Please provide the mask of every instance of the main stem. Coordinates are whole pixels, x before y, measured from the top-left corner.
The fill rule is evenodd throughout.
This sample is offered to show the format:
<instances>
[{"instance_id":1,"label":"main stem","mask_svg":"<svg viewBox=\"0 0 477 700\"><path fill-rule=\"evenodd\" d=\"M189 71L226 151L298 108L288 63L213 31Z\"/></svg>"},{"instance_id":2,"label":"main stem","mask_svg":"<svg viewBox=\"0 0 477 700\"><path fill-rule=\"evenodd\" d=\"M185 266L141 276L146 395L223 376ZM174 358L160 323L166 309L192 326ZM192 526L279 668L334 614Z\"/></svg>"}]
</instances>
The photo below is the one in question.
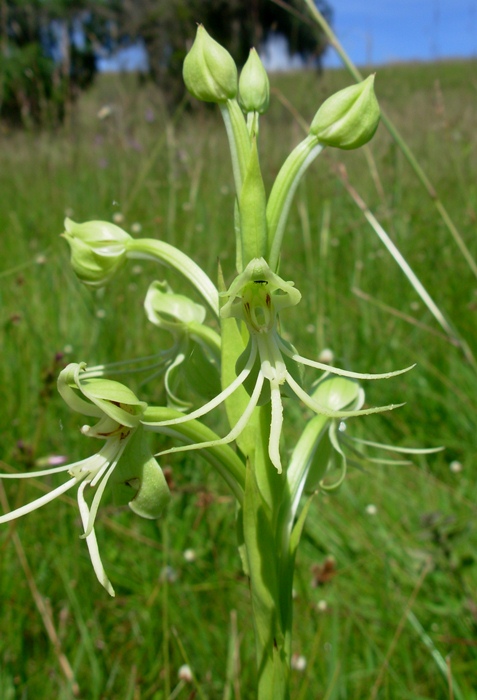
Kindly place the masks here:
<instances>
[{"instance_id":1,"label":"main stem","mask_svg":"<svg viewBox=\"0 0 477 700\"><path fill-rule=\"evenodd\" d=\"M290 700L290 679L293 561L288 549L284 553L279 517L283 504L289 501L286 491L288 487L285 473L279 474L268 457L268 443L271 417L269 404L259 408L260 416L253 456L248 460L242 514L247 567L250 583L253 620L256 644L256 654L258 678L257 683L257 700Z\"/></svg>"}]
</instances>

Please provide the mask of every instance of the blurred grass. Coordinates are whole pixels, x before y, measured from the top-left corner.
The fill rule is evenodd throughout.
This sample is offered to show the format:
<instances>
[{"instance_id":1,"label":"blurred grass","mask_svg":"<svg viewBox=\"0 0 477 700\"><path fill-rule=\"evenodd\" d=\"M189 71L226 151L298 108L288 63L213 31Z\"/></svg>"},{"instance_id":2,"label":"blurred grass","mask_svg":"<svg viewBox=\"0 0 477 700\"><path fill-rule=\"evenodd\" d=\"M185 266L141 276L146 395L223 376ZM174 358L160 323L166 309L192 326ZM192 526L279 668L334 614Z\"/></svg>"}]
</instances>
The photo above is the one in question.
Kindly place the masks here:
<instances>
[{"instance_id":1,"label":"blurred grass","mask_svg":"<svg viewBox=\"0 0 477 700\"><path fill-rule=\"evenodd\" d=\"M316 357L325 346L333 349L337 364L359 371L384 371L418 362L412 373L366 387L369 403L407 402L401 410L352 424L361 436L404 445L446 445L445 452L399 467L370 465L365 474L354 470L338 495L317 497L298 559L294 649L308 661L304 671L294 671L294 698L410 700L477 697L476 437L476 372L446 339L352 201L332 169L344 162L350 181L392 237L434 299L476 353L477 284L388 132L380 128L370 147L380 174L372 178L365 153L325 152L299 188L286 235L281 272L303 292L301 313L283 317L285 327L302 353ZM234 265L233 193L227 146L219 115L211 109L179 110L168 119L156 91L127 79L105 77L77 106L61 133L0 133L0 225L3 252L0 267L0 344L1 458L22 471L49 454L66 454L71 461L87 454L77 417L69 413L56 394L56 375L65 362L86 360L90 364L150 353L161 341L145 320L141 302L150 280L166 276L164 270L148 264L132 265L106 289L93 294L81 287L70 270L66 245L58 238L65 213L79 221L122 214L126 230L140 223L141 235L162 238L190 253L214 278L219 257L230 280ZM99 587L92 572L73 500L66 498L3 528L0 534L0 698L73 698L74 690L60 667L60 651L69 662L82 698L155 699L190 697L193 689L204 698L253 698L254 652L247 586L235 547L234 505L219 481L197 454L170 463L174 497L165 519L156 523L137 520L132 513L108 505L101 510L97 528L106 567L118 594L113 601ZM477 161L475 61L379 68L376 84L379 99L429 173L472 254L476 256ZM261 125L262 168L269 187L286 155L301 137L300 126L279 98L283 94L308 121L326 96L350 82L343 71L274 76L274 103ZM11 508L42 493L40 482L5 485ZM61 646L51 645L29 587L33 580L45 602ZM229 640L240 645L240 681L226 671ZM23 574L12 533L17 532L29 562L30 574ZM192 665L196 686L179 682L177 671L184 662ZM140 390L150 399L160 399L160 390L147 386ZM238 638L231 636L231 613L237 610ZM332 575L323 583L323 565L328 557ZM197 553L193 563L183 557L187 548ZM458 474L448 467L455 460L464 467ZM180 288L180 281L167 274L172 287Z\"/></svg>"}]
</instances>

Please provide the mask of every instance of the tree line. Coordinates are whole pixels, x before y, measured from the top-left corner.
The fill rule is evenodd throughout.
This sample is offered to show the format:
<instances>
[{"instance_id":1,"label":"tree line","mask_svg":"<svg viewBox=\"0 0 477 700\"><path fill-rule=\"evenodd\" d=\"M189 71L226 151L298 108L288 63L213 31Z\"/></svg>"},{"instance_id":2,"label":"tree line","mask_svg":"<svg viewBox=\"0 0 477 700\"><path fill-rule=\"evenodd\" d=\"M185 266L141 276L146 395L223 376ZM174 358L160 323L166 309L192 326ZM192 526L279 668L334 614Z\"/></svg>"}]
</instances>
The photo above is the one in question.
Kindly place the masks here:
<instances>
[{"instance_id":1,"label":"tree line","mask_svg":"<svg viewBox=\"0 0 477 700\"><path fill-rule=\"evenodd\" d=\"M240 66L245 62L251 46L259 46L274 33L281 34L287 39L290 50L318 66L326 46L325 37L317 27L303 17L304 3L300 0L0 0L0 118L16 124L31 125L45 122L56 123L61 121L67 108L93 81L98 71L98 58L102 55L113 55L119 50L141 41L147 53L149 77L161 87L170 103L177 101L183 93L181 74L182 63L199 22L205 25L210 34L230 51ZM332 11L326 0L315 0L320 9L329 19Z\"/></svg>"}]
</instances>

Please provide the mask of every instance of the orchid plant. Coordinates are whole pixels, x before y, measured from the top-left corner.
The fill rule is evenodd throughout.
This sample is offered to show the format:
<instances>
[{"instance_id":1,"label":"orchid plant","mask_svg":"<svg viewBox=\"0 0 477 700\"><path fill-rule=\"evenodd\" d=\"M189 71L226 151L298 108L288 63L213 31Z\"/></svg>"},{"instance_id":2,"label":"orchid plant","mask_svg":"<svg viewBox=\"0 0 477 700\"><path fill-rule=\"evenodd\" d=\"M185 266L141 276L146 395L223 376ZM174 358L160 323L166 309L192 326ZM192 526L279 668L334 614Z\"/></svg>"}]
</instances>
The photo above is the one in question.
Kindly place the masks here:
<instances>
[{"instance_id":1,"label":"orchid plant","mask_svg":"<svg viewBox=\"0 0 477 700\"><path fill-rule=\"evenodd\" d=\"M370 141L381 117L373 88L374 76L332 95L319 109L306 136L285 161L267 198L261 173L258 148L260 118L269 105L269 79L254 48L239 77L233 58L199 26L196 39L184 62L184 81L194 98L219 105L228 137L236 192L234 219L236 246L236 276L228 286L219 267L216 285L190 257L160 239L134 238L113 223L95 221L79 224L66 218L64 237L70 247L72 268L81 281L93 288L105 285L131 259L151 259L183 276L202 303L175 292L166 281L152 281L144 301L148 320L172 337L172 344L147 358L89 368L84 362L69 364L58 376L58 391L71 409L97 422L82 427L82 434L105 443L96 454L72 464L26 474L0 474L1 478L23 478L63 472L69 476L64 484L32 502L0 517L2 524L42 506L76 486L83 532L97 579L111 595L115 595L99 554L94 525L104 489L108 487L139 516L158 519L171 496L158 460L163 455L196 449L220 473L236 500L240 555L249 580L256 644L258 700L285 700L290 697L292 590L296 552L313 496L320 491L336 489L346 476L348 452L355 462L363 460L362 445L389 450L390 446L355 440L344 430L346 419L397 408L396 404L368 408L359 381L391 378L411 368L386 373L360 374L303 357L281 333L280 316L301 303L301 294L293 282L279 276L287 218L296 188L309 165L327 147L354 149ZM163 379L167 400L163 406L148 405L123 384L107 376L133 369ZM293 446L287 445L286 404L292 401L304 407L303 430ZM230 427L221 435L200 421L204 416L221 408ZM167 436L178 444L152 455L145 437L151 432ZM312 384L304 383L302 368L317 370Z\"/></svg>"}]
</instances>

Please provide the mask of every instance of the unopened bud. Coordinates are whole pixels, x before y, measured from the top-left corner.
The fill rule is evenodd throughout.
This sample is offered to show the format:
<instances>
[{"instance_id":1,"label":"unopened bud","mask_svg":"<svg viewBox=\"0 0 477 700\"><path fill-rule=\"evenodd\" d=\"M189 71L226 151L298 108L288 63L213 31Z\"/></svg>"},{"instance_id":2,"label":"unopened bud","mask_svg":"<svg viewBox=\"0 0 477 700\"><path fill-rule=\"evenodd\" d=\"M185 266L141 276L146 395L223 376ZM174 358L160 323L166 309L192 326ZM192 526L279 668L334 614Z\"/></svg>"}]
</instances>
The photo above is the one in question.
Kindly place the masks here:
<instances>
[{"instance_id":1,"label":"unopened bud","mask_svg":"<svg viewBox=\"0 0 477 700\"><path fill-rule=\"evenodd\" d=\"M80 280L89 286L98 287L106 284L109 280L126 261L126 246L131 236L114 224L101 221L94 221L78 224L67 218L65 222L65 231L63 235L70 247L71 255L71 263L74 271Z\"/></svg>"},{"instance_id":2,"label":"unopened bud","mask_svg":"<svg viewBox=\"0 0 477 700\"><path fill-rule=\"evenodd\" d=\"M194 42L184 61L183 70L183 78L188 91L199 100L217 103L224 102L235 97L237 93L238 83L237 69L234 61L229 52L213 39L207 32L203 26L199 24Z\"/></svg>"},{"instance_id":3,"label":"unopened bud","mask_svg":"<svg viewBox=\"0 0 477 700\"><path fill-rule=\"evenodd\" d=\"M380 117L380 109L374 91L374 74L362 82L339 91L326 100L316 114L310 127L310 133L318 138L322 144L347 150L354 149L366 144L373 136L377 128Z\"/></svg>"},{"instance_id":4,"label":"unopened bud","mask_svg":"<svg viewBox=\"0 0 477 700\"><path fill-rule=\"evenodd\" d=\"M248 58L242 70L239 81L239 98L241 106L245 112L257 112L261 114L265 113L269 105L269 101L270 89L268 76L259 56L256 50L252 47Z\"/></svg>"}]
</instances>

